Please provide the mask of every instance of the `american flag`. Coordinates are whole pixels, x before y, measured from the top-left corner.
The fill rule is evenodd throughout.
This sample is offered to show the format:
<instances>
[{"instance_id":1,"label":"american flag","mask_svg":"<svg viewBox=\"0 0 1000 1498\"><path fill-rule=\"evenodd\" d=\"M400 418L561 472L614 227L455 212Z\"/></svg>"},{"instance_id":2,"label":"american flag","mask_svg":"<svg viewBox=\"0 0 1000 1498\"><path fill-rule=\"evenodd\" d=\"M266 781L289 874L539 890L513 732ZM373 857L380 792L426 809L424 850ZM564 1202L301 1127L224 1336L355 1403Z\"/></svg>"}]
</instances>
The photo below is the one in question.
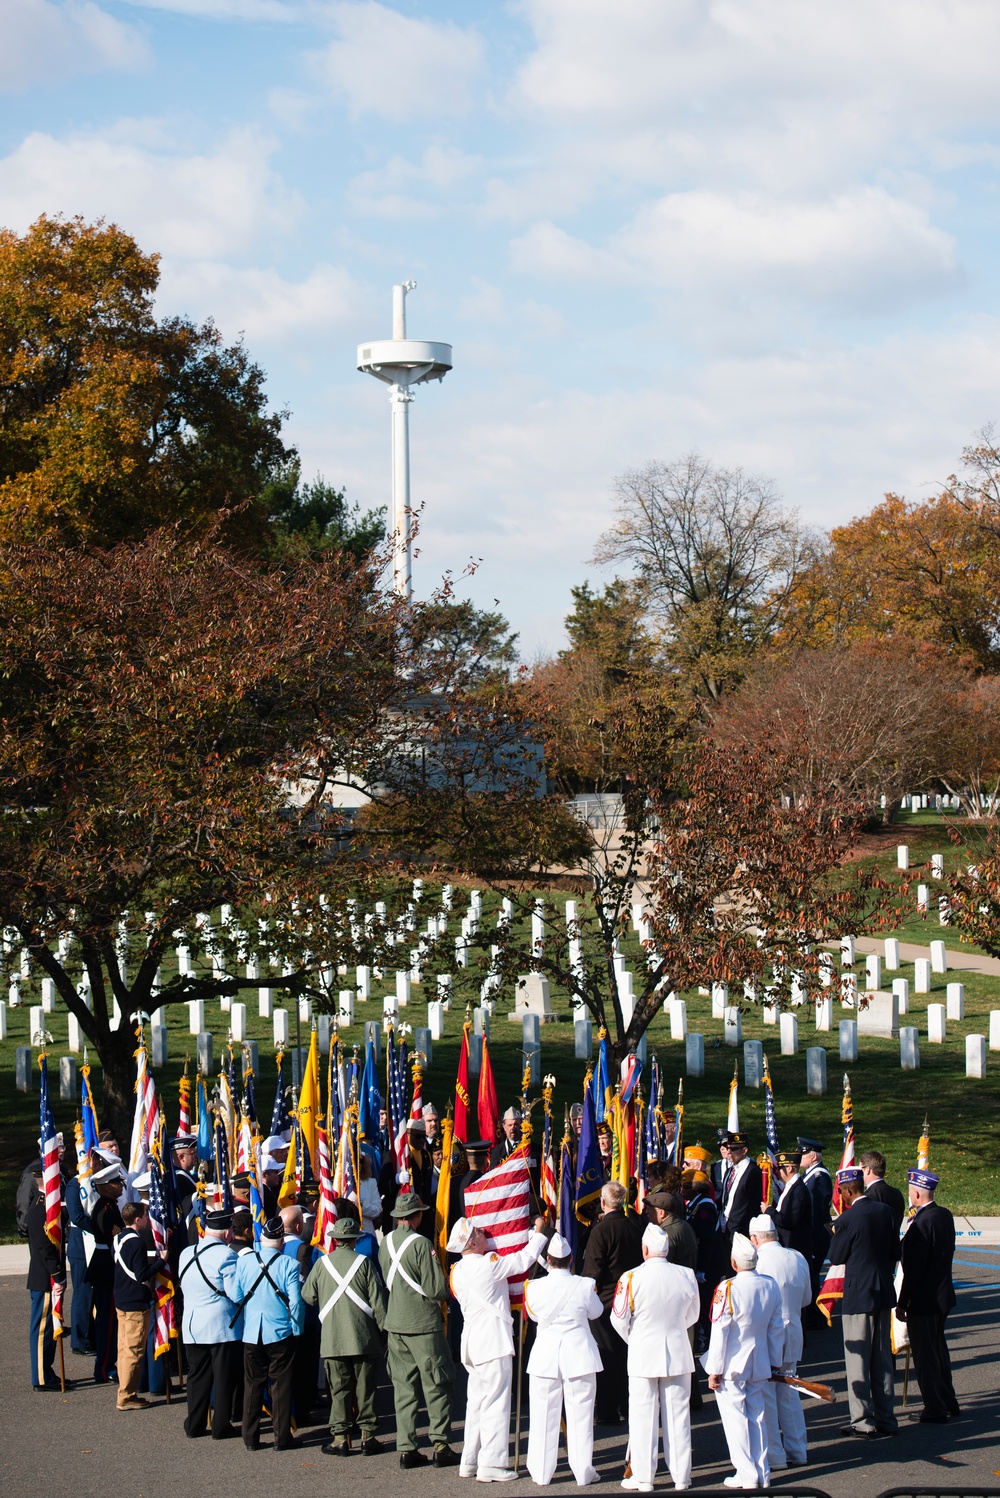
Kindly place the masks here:
<instances>
[{"instance_id":1,"label":"american flag","mask_svg":"<svg viewBox=\"0 0 1000 1498\"><path fill-rule=\"evenodd\" d=\"M284 1134L290 1128L290 1122L285 1091L283 1069L283 1053L279 1050L276 1057L277 1073L277 1079L270 1131L271 1136Z\"/></svg>"},{"instance_id":2,"label":"american flag","mask_svg":"<svg viewBox=\"0 0 1000 1498\"><path fill-rule=\"evenodd\" d=\"M136 1102L133 1124L128 1171L130 1180L147 1169L150 1145L150 1141L156 1137L158 1126L159 1110L154 1081L149 1069L148 1057L140 1029L137 1056Z\"/></svg>"},{"instance_id":3,"label":"american flag","mask_svg":"<svg viewBox=\"0 0 1000 1498\"><path fill-rule=\"evenodd\" d=\"M331 1175L328 1142L325 1128L317 1125L316 1136L316 1170L319 1187L319 1198L312 1243L325 1251L328 1246L328 1235L336 1218L333 1184Z\"/></svg>"},{"instance_id":4,"label":"american flag","mask_svg":"<svg viewBox=\"0 0 1000 1498\"><path fill-rule=\"evenodd\" d=\"M771 1158L772 1165L776 1163L776 1158L780 1148L777 1128L773 1089L766 1055L763 1059L763 1078L765 1093L765 1109L764 1126L765 1136L768 1152Z\"/></svg>"},{"instance_id":5,"label":"american flag","mask_svg":"<svg viewBox=\"0 0 1000 1498\"><path fill-rule=\"evenodd\" d=\"M159 1357L169 1350L170 1341L178 1336L173 1282L169 1272L160 1269L155 1276L153 1284L154 1302L154 1357ZM150 1182L148 1204L148 1213L154 1244L158 1252L166 1252L170 1234L176 1223L168 1206L163 1177L158 1159L152 1158L149 1165Z\"/></svg>"},{"instance_id":6,"label":"american flag","mask_svg":"<svg viewBox=\"0 0 1000 1498\"><path fill-rule=\"evenodd\" d=\"M530 1144L525 1142L503 1161L465 1189L466 1216L485 1231L490 1249L503 1256L523 1249L527 1243L531 1225ZM507 1278L511 1306L518 1310L523 1303L523 1286L526 1273Z\"/></svg>"},{"instance_id":7,"label":"american flag","mask_svg":"<svg viewBox=\"0 0 1000 1498\"><path fill-rule=\"evenodd\" d=\"M401 1058L402 1044L397 1048L394 1029L390 1024L387 1033L387 1090L386 1103L388 1136L395 1163L396 1179L408 1171L409 1164L405 1125L407 1112L405 1088L405 1078Z\"/></svg>"},{"instance_id":8,"label":"american flag","mask_svg":"<svg viewBox=\"0 0 1000 1498\"><path fill-rule=\"evenodd\" d=\"M45 1202L45 1232L57 1250L62 1247L62 1185L59 1142L50 1103L47 1064L47 1058L43 1050L39 1055L40 1075L40 1144L43 1166L43 1191Z\"/></svg>"},{"instance_id":9,"label":"american flag","mask_svg":"<svg viewBox=\"0 0 1000 1498\"><path fill-rule=\"evenodd\" d=\"M547 1077L543 1088L544 1114L541 1171L541 1199L543 1208L553 1222L558 1209L558 1193L553 1152L552 1098L555 1079Z\"/></svg>"},{"instance_id":10,"label":"american flag","mask_svg":"<svg viewBox=\"0 0 1000 1498\"><path fill-rule=\"evenodd\" d=\"M352 1100L345 1111L342 1126L336 1169L333 1182L334 1195L358 1202L358 1151L359 1147L358 1108L356 1101Z\"/></svg>"},{"instance_id":11,"label":"american flag","mask_svg":"<svg viewBox=\"0 0 1000 1498\"><path fill-rule=\"evenodd\" d=\"M63 1316L63 1310L66 1285L65 1280L58 1280L54 1277L50 1277L52 1331L53 1339L57 1340L65 1335L66 1329Z\"/></svg>"},{"instance_id":12,"label":"american flag","mask_svg":"<svg viewBox=\"0 0 1000 1498\"><path fill-rule=\"evenodd\" d=\"M218 1208L227 1211L232 1209L232 1200L229 1171L229 1148L225 1127L221 1119L217 1117L214 1134L215 1154L215 1191Z\"/></svg>"},{"instance_id":13,"label":"american flag","mask_svg":"<svg viewBox=\"0 0 1000 1498\"><path fill-rule=\"evenodd\" d=\"M252 1127L250 1119L245 1109L245 1100L241 1114L240 1124L237 1136L236 1164L238 1173L246 1173L249 1169L254 1156L254 1149Z\"/></svg>"}]
</instances>

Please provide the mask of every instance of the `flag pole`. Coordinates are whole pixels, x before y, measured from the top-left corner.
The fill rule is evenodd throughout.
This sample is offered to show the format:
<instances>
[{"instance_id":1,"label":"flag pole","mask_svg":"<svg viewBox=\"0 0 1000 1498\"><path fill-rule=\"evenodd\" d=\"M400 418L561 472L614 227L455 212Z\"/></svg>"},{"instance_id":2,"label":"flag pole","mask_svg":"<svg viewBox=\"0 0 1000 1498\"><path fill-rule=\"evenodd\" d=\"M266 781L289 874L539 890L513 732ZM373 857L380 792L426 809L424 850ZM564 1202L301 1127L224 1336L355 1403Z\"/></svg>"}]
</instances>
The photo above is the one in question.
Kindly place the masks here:
<instances>
[{"instance_id":1,"label":"flag pole","mask_svg":"<svg viewBox=\"0 0 1000 1498\"><path fill-rule=\"evenodd\" d=\"M517 1350L518 1356L515 1425L515 1442L513 1467L516 1474L519 1470L525 1333L524 1292L522 1287L521 1305L519 1312L518 1346ZM521 1099L522 1110L521 1125L521 1146L529 1144L532 1136L532 1128L527 1094L530 1086L530 1058L524 1054ZM529 1161L529 1181L530 1179L530 1159Z\"/></svg>"},{"instance_id":2,"label":"flag pole","mask_svg":"<svg viewBox=\"0 0 1000 1498\"><path fill-rule=\"evenodd\" d=\"M905 1353L904 1378L902 1404L903 1408L907 1408L908 1398L908 1386L910 1366L910 1347L907 1346Z\"/></svg>"},{"instance_id":3,"label":"flag pole","mask_svg":"<svg viewBox=\"0 0 1000 1498\"><path fill-rule=\"evenodd\" d=\"M63 1344L64 1338L62 1334L58 1339L59 1363L59 1371L61 1391L64 1395L66 1391L65 1366L64 1351Z\"/></svg>"}]
</instances>

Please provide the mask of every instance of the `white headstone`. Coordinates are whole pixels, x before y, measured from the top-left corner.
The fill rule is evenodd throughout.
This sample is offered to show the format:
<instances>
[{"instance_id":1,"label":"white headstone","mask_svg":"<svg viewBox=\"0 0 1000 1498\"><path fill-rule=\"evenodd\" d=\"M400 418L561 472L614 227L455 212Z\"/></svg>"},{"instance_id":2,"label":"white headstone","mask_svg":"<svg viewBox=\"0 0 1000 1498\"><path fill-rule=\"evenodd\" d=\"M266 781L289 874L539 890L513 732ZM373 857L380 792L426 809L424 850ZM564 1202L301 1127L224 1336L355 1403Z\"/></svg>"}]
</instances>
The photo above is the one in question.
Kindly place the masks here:
<instances>
[{"instance_id":1,"label":"white headstone","mask_svg":"<svg viewBox=\"0 0 1000 1498\"><path fill-rule=\"evenodd\" d=\"M817 1031L831 1031L833 1018L832 998L826 997L817 1001L815 1005L815 1023Z\"/></svg>"},{"instance_id":2,"label":"white headstone","mask_svg":"<svg viewBox=\"0 0 1000 1498\"><path fill-rule=\"evenodd\" d=\"M902 978L893 979L892 990L897 998L899 1016L909 1013L909 980Z\"/></svg>"},{"instance_id":3,"label":"white headstone","mask_svg":"<svg viewBox=\"0 0 1000 1498\"><path fill-rule=\"evenodd\" d=\"M459 967L466 968L468 965L468 941L465 935L455 937L455 951L456 963Z\"/></svg>"},{"instance_id":4,"label":"white headstone","mask_svg":"<svg viewBox=\"0 0 1000 1498\"><path fill-rule=\"evenodd\" d=\"M80 1053L83 1048L83 1043L80 1025L76 1017L70 1013L68 1020L68 1047L71 1052ZM6 1012L4 1006L0 1005L4 1012L0 1019L0 1039L6 1038Z\"/></svg>"},{"instance_id":5,"label":"white headstone","mask_svg":"<svg viewBox=\"0 0 1000 1498\"><path fill-rule=\"evenodd\" d=\"M931 992L931 960L919 958L914 962L914 993L919 994L926 994Z\"/></svg>"},{"instance_id":6,"label":"white headstone","mask_svg":"<svg viewBox=\"0 0 1000 1498\"><path fill-rule=\"evenodd\" d=\"M782 1055L793 1055L798 1053L798 1022L796 1016L784 1012L780 1017L780 1047Z\"/></svg>"},{"instance_id":7,"label":"white headstone","mask_svg":"<svg viewBox=\"0 0 1000 1498\"><path fill-rule=\"evenodd\" d=\"M34 1036L45 1029L44 1020L44 1011L41 1005L30 1006L29 1013L29 1038L34 1045Z\"/></svg>"},{"instance_id":8,"label":"white headstone","mask_svg":"<svg viewBox=\"0 0 1000 1498\"><path fill-rule=\"evenodd\" d=\"M779 1011L778 1004L774 1001L765 998L762 1007L762 1023L766 1025L773 1025L778 1023Z\"/></svg>"},{"instance_id":9,"label":"white headstone","mask_svg":"<svg viewBox=\"0 0 1000 1498\"><path fill-rule=\"evenodd\" d=\"M899 1032L900 1048L900 1065L903 1070L918 1070L920 1065L919 1048L919 1033L917 1027L901 1027Z\"/></svg>"},{"instance_id":10,"label":"white headstone","mask_svg":"<svg viewBox=\"0 0 1000 1498\"><path fill-rule=\"evenodd\" d=\"M687 1006L685 1001L675 998L669 1006L670 1036L672 1040L684 1040L687 1036Z\"/></svg>"},{"instance_id":11,"label":"white headstone","mask_svg":"<svg viewBox=\"0 0 1000 1498\"><path fill-rule=\"evenodd\" d=\"M74 1057L68 1055L60 1057L59 1064L59 1095L61 1101L75 1101L76 1097L77 1077L77 1066Z\"/></svg>"},{"instance_id":12,"label":"white headstone","mask_svg":"<svg viewBox=\"0 0 1000 1498\"><path fill-rule=\"evenodd\" d=\"M899 969L900 963L900 944L897 938L886 938L884 945L885 950L884 965L887 971L895 971Z\"/></svg>"},{"instance_id":13,"label":"white headstone","mask_svg":"<svg viewBox=\"0 0 1000 1498\"><path fill-rule=\"evenodd\" d=\"M898 998L895 991L867 991L859 1002L857 1018L859 1034L891 1038L895 1037L899 1029L899 1021Z\"/></svg>"},{"instance_id":14,"label":"white headstone","mask_svg":"<svg viewBox=\"0 0 1000 1498\"><path fill-rule=\"evenodd\" d=\"M588 1061L592 1058L593 1044L593 1033L591 1020L579 1019L574 1023L574 1059Z\"/></svg>"},{"instance_id":15,"label":"white headstone","mask_svg":"<svg viewBox=\"0 0 1000 1498\"><path fill-rule=\"evenodd\" d=\"M930 948L932 972L940 974L946 973L948 969L946 946L944 940L931 940Z\"/></svg>"},{"instance_id":16,"label":"white headstone","mask_svg":"<svg viewBox=\"0 0 1000 1498\"><path fill-rule=\"evenodd\" d=\"M443 1002L436 1000L428 1001L427 1011L428 1025L433 1040L441 1040L444 1036L444 1012Z\"/></svg>"},{"instance_id":17,"label":"white headstone","mask_svg":"<svg viewBox=\"0 0 1000 1498\"><path fill-rule=\"evenodd\" d=\"M231 1006L230 1019L230 1027L234 1042L241 1043L247 1039L247 1011L245 1003L235 1002Z\"/></svg>"},{"instance_id":18,"label":"white headstone","mask_svg":"<svg viewBox=\"0 0 1000 1498\"><path fill-rule=\"evenodd\" d=\"M232 1000L232 995L228 993L224 993L220 995L220 1009L227 1013L231 1012Z\"/></svg>"},{"instance_id":19,"label":"white headstone","mask_svg":"<svg viewBox=\"0 0 1000 1498\"><path fill-rule=\"evenodd\" d=\"M438 999L442 1004L446 1012L451 1007L452 984L452 974L439 974L436 981Z\"/></svg>"},{"instance_id":20,"label":"white headstone","mask_svg":"<svg viewBox=\"0 0 1000 1498\"><path fill-rule=\"evenodd\" d=\"M578 921L578 902L574 899L565 901L565 917L567 924Z\"/></svg>"},{"instance_id":21,"label":"white headstone","mask_svg":"<svg viewBox=\"0 0 1000 1498\"><path fill-rule=\"evenodd\" d=\"M929 887L925 884L918 884L917 889L917 908L918 912L926 912L929 906Z\"/></svg>"},{"instance_id":22,"label":"white headstone","mask_svg":"<svg viewBox=\"0 0 1000 1498\"><path fill-rule=\"evenodd\" d=\"M211 1031L201 1031L196 1038L196 1049L198 1070L206 1077L210 1076L214 1071L213 1058L213 1037Z\"/></svg>"},{"instance_id":23,"label":"white headstone","mask_svg":"<svg viewBox=\"0 0 1000 1498\"><path fill-rule=\"evenodd\" d=\"M346 989L338 991L337 1024L339 1030L351 1027L354 1023L354 1015L355 993L354 989Z\"/></svg>"},{"instance_id":24,"label":"white headstone","mask_svg":"<svg viewBox=\"0 0 1000 1498\"><path fill-rule=\"evenodd\" d=\"M724 1040L727 1045L734 1046L742 1044L743 1040L742 1033L742 1018L740 1010L733 1006L727 1006L724 1013Z\"/></svg>"},{"instance_id":25,"label":"white headstone","mask_svg":"<svg viewBox=\"0 0 1000 1498\"><path fill-rule=\"evenodd\" d=\"M934 1043L943 1043L946 1038L946 1013L945 1006L938 1003L929 1005L927 1010L928 1028L928 1041Z\"/></svg>"},{"instance_id":26,"label":"white headstone","mask_svg":"<svg viewBox=\"0 0 1000 1498\"><path fill-rule=\"evenodd\" d=\"M992 1051L1000 1051L1000 1010L992 1010L989 1015L989 1049Z\"/></svg>"},{"instance_id":27,"label":"white headstone","mask_svg":"<svg viewBox=\"0 0 1000 1498\"><path fill-rule=\"evenodd\" d=\"M724 1019L726 1009L728 1006L728 985L724 983L713 983L711 988L712 1002L712 1019Z\"/></svg>"},{"instance_id":28,"label":"white headstone","mask_svg":"<svg viewBox=\"0 0 1000 1498\"><path fill-rule=\"evenodd\" d=\"M984 1079L986 1075L986 1056L987 1050L986 1037L982 1035L971 1034L966 1037L966 1078Z\"/></svg>"},{"instance_id":29,"label":"white headstone","mask_svg":"<svg viewBox=\"0 0 1000 1498\"><path fill-rule=\"evenodd\" d=\"M298 1012L300 1023L306 1025L311 1023L312 1015L312 1003L306 996L299 996L298 1001Z\"/></svg>"},{"instance_id":30,"label":"white headstone","mask_svg":"<svg viewBox=\"0 0 1000 1498\"><path fill-rule=\"evenodd\" d=\"M534 972L518 976L514 1011L508 1014L508 1019L512 1022L521 1022L526 1014L537 1016L542 1024L555 1022L556 1018L552 1009L548 979L542 974Z\"/></svg>"},{"instance_id":31,"label":"white headstone","mask_svg":"<svg viewBox=\"0 0 1000 1498\"><path fill-rule=\"evenodd\" d=\"M908 870L909 866L909 849L908 845L899 845L897 848L897 868L901 870Z\"/></svg>"},{"instance_id":32,"label":"white headstone","mask_svg":"<svg viewBox=\"0 0 1000 1498\"><path fill-rule=\"evenodd\" d=\"M685 1041L685 1070L687 1075L697 1077L703 1077L705 1064L704 1055L704 1037L700 1034L688 1034Z\"/></svg>"},{"instance_id":33,"label":"white headstone","mask_svg":"<svg viewBox=\"0 0 1000 1498\"><path fill-rule=\"evenodd\" d=\"M842 1008L856 1009L858 1000L858 987L857 976L852 973L842 973L840 987Z\"/></svg>"},{"instance_id":34,"label":"white headstone","mask_svg":"<svg viewBox=\"0 0 1000 1498\"><path fill-rule=\"evenodd\" d=\"M397 971L395 977L395 986L397 1002L399 1007L405 1007L409 1005L411 994L411 976L409 972Z\"/></svg>"},{"instance_id":35,"label":"white headstone","mask_svg":"<svg viewBox=\"0 0 1000 1498\"><path fill-rule=\"evenodd\" d=\"M843 1061L856 1062L858 1058L858 1031L857 1022L852 1020L839 1020L839 1059Z\"/></svg>"},{"instance_id":36,"label":"white headstone","mask_svg":"<svg viewBox=\"0 0 1000 1498\"><path fill-rule=\"evenodd\" d=\"M847 935L841 938L840 946L841 950L841 963L845 966L849 966L853 965L856 959L854 936Z\"/></svg>"},{"instance_id":37,"label":"white headstone","mask_svg":"<svg viewBox=\"0 0 1000 1498\"><path fill-rule=\"evenodd\" d=\"M196 1035L205 1030L205 1000L188 1000L189 1016L189 1034Z\"/></svg>"},{"instance_id":38,"label":"white headstone","mask_svg":"<svg viewBox=\"0 0 1000 1498\"><path fill-rule=\"evenodd\" d=\"M948 898L942 895L938 898L939 926L946 927L950 925L950 902Z\"/></svg>"},{"instance_id":39,"label":"white headstone","mask_svg":"<svg viewBox=\"0 0 1000 1498\"><path fill-rule=\"evenodd\" d=\"M273 1041L275 1045L289 1045L289 1012L283 1008L276 1008L272 1012Z\"/></svg>"},{"instance_id":40,"label":"white headstone","mask_svg":"<svg viewBox=\"0 0 1000 1498\"><path fill-rule=\"evenodd\" d=\"M761 1040L748 1040L743 1043L744 1057L744 1082L747 1087L759 1088L763 1081L763 1050Z\"/></svg>"},{"instance_id":41,"label":"white headstone","mask_svg":"<svg viewBox=\"0 0 1000 1498\"><path fill-rule=\"evenodd\" d=\"M823 987L829 987L833 985L835 969L833 954L829 952L822 952L819 957L819 974L820 982Z\"/></svg>"},{"instance_id":42,"label":"white headstone","mask_svg":"<svg viewBox=\"0 0 1000 1498\"><path fill-rule=\"evenodd\" d=\"M807 1094L814 1096L825 1096L827 1088L827 1063L826 1050L821 1047L811 1047L806 1049L806 1066Z\"/></svg>"},{"instance_id":43,"label":"white headstone","mask_svg":"<svg viewBox=\"0 0 1000 1498\"><path fill-rule=\"evenodd\" d=\"M953 1021L962 1021L964 1017L964 1002L965 992L963 983L954 982L947 985L946 994L946 1001L947 1019Z\"/></svg>"},{"instance_id":44,"label":"white headstone","mask_svg":"<svg viewBox=\"0 0 1000 1498\"><path fill-rule=\"evenodd\" d=\"M866 988L870 990L881 988L882 975L881 970L882 965L880 957L876 954L869 954L866 958Z\"/></svg>"},{"instance_id":45,"label":"white headstone","mask_svg":"<svg viewBox=\"0 0 1000 1498\"><path fill-rule=\"evenodd\" d=\"M273 1012L273 990L268 987L261 987L258 991L258 1014L260 1018L267 1019L271 1019Z\"/></svg>"},{"instance_id":46,"label":"white headstone","mask_svg":"<svg viewBox=\"0 0 1000 1498\"><path fill-rule=\"evenodd\" d=\"M55 1013L56 1003L56 990L54 981L49 978L42 978L41 985L42 1010L46 1014Z\"/></svg>"},{"instance_id":47,"label":"white headstone","mask_svg":"<svg viewBox=\"0 0 1000 1498\"><path fill-rule=\"evenodd\" d=\"M358 1000L367 1001L371 999L371 986L372 978L370 966L356 966L356 989Z\"/></svg>"},{"instance_id":48,"label":"white headstone","mask_svg":"<svg viewBox=\"0 0 1000 1498\"><path fill-rule=\"evenodd\" d=\"M944 855L938 853L932 855L931 862L931 867L932 877L936 879L941 879L944 875Z\"/></svg>"}]
</instances>

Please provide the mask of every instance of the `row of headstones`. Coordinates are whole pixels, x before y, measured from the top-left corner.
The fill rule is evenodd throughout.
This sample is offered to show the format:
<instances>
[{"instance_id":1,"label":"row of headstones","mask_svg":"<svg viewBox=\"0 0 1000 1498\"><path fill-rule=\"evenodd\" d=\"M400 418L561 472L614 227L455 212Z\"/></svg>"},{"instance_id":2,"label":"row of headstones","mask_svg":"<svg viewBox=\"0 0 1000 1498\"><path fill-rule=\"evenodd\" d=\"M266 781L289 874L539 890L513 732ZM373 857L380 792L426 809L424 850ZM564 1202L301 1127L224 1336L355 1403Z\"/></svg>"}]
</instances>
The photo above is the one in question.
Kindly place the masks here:
<instances>
[{"instance_id":1,"label":"row of headstones","mask_svg":"<svg viewBox=\"0 0 1000 1498\"><path fill-rule=\"evenodd\" d=\"M960 797L948 794L926 793L906 793L901 798L901 808L906 811L915 812L928 809L935 810L960 809L961 804ZM882 810L887 809L888 799L884 794L881 798Z\"/></svg>"},{"instance_id":2,"label":"row of headstones","mask_svg":"<svg viewBox=\"0 0 1000 1498\"><path fill-rule=\"evenodd\" d=\"M827 1088L827 1053L824 1047L808 1047L805 1052L807 1091L810 1095L825 1095ZM986 1077L987 1038L981 1035L968 1035L965 1046L967 1078L981 1079ZM743 1042L745 1086L759 1088L763 1083L763 1045L758 1039ZM899 1032L901 1070L917 1070L920 1065L919 1032L915 1027L902 1027ZM690 1033L686 1038L685 1065L687 1075L703 1078L705 1067L704 1036ZM839 1024L839 1061L855 1063L858 1059L858 1029L856 1021L844 1020ZM989 1050L1000 1051L1000 1010L991 1014ZM790 1050L786 1049L783 1035L782 1054L796 1054L797 1044ZM788 1019L795 1025L794 1016L782 1016L783 1020Z\"/></svg>"}]
</instances>

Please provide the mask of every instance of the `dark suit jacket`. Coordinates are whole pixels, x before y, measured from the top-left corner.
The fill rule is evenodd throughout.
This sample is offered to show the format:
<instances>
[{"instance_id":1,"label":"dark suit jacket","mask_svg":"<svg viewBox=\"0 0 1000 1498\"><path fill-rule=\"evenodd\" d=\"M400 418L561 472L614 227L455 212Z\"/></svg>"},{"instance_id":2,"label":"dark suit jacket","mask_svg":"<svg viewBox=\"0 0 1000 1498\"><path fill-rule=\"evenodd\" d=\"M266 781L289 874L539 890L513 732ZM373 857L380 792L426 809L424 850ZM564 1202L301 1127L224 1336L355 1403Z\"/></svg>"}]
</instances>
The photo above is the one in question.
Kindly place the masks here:
<instances>
[{"instance_id":1,"label":"dark suit jacket","mask_svg":"<svg viewBox=\"0 0 1000 1498\"><path fill-rule=\"evenodd\" d=\"M809 1193L804 1183L800 1178L793 1181L782 1201L780 1207L775 1204L768 1212L775 1222L781 1244L802 1254L809 1262L812 1258L814 1237L812 1205ZM782 1185L779 1195L785 1190Z\"/></svg>"},{"instance_id":2,"label":"dark suit jacket","mask_svg":"<svg viewBox=\"0 0 1000 1498\"><path fill-rule=\"evenodd\" d=\"M903 1277L899 1301L899 1309L909 1315L947 1315L957 1302L952 1277L952 1266L955 1247L955 1228L952 1213L932 1201L918 1210L901 1242Z\"/></svg>"},{"instance_id":3,"label":"dark suit jacket","mask_svg":"<svg viewBox=\"0 0 1000 1498\"><path fill-rule=\"evenodd\" d=\"M490 1168L493 1168L511 1155L520 1145L520 1137L511 1142L504 1134L499 1141L492 1148L490 1154Z\"/></svg>"},{"instance_id":4,"label":"dark suit jacket","mask_svg":"<svg viewBox=\"0 0 1000 1498\"><path fill-rule=\"evenodd\" d=\"M26 1210L25 1221L29 1250L29 1266L27 1280L27 1288L32 1291L49 1291L52 1276L60 1281L65 1279L65 1271L59 1249L52 1244L45 1231L45 1199L37 1193Z\"/></svg>"},{"instance_id":5,"label":"dark suit jacket","mask_svg":"<svg viewBox=\"0 0 1000 1498\"><path fill-rule=\"evenodd\" d=\"M905 1214L906 1204L903 1195L900 1191L883 1180L876 1180L865 1192L866 1197L880 1201L889 1207L893 1215L895 1228L898 1235Z\"/></svg>"},{"instance_id":6,"label":"dark suit jacket","mask_svg":"<svg viewBox=\"0 0 1000 1498\"><path fill-rule=\"evenodd\" d=\"M642 1235L646 1225L645 1220L634 1213L617 1210L600 1218L591 1229L584 1258L583 1274L595 1280L597 1291L607 1314L610 1310L618 1280L627 1270L637 1267L642 1261Z\"/></svg>"},{"instance_id":7,"label":"dark suit jacket","mask_svg":"<svg viewBox=\"0 0 1000 1498\"><path fill-rule=\"evenodd\" d=\"M762 1188L762 1175L760 1169L753 1160L743 1172L726 1204L726 1218L727 1228L730 1238L737 1233L747 1236L751 1219L761 1213Z\"/></svg>"},{"instance_id":8,"label":"dark suit jacket","mask_svg":"<svg viewBox=\"0 0 1000 1498\"><path fill-rule=\"evenodd\" d=\"M870 1314L893 1307L896 1302L893 1279L898 1253L898 1240L889 1206L862 1195L837 1219L829 1252L830 1264L845 1264L842 1314Z\"/></svg>"}]
</instances>

